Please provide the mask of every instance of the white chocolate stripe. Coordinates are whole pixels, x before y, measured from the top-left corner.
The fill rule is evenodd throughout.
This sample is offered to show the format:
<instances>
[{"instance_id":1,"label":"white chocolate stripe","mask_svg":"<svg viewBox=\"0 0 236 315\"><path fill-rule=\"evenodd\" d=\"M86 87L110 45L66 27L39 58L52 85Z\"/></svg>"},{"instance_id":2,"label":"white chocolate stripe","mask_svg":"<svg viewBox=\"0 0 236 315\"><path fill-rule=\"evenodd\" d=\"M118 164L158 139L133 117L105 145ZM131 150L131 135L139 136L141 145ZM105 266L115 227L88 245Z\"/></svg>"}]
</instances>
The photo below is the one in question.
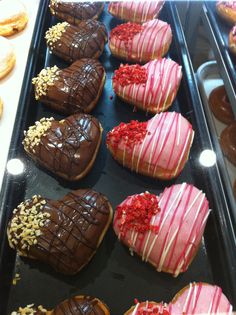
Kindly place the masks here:
<instances>
[{"instance_id":1,"label":"white chocolate stripe","mask_svg":"<svg viewBox=\"0 0 236 315\"><path fill-rule=\"evenodd\" d=\"M137 303L131 315L136 315L137 312L139 307L140 303Z\"/></svg>"},{"instance_id":2,"label":"white chocolate stripe","mask_svg":"<svg viewBox=\"0 0 236 315\"><path fill-rule=\"evenodd\" d=\"M193 285L191 282L188 289L187 299L186 297L185 303L183 308L183 312L185 315L186 311L186 310L189 300L190 299L192 294L191 293L193 289Z\"/></svg>"}]
</instances>

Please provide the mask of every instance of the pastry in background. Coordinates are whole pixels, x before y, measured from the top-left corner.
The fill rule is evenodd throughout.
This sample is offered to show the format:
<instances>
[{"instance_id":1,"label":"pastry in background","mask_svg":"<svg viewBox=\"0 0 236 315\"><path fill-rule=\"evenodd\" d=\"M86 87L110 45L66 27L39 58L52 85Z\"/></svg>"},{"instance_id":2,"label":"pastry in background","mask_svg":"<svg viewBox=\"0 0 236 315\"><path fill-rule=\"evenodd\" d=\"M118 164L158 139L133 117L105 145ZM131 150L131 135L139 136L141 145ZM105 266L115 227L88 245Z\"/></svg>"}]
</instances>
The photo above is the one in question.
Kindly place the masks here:
<instances>
[{"instance_id":1,"label":"pastry in background","mask_svg":"<svg viewBox=\"0 0 236 315\"><path fill-rule=\"evenodd\" d=\"M236 24L230 31L228 39L229 47L230 51L234 54L236 54Z\"/></svg>"},{"instance_id":2,"label":"pastry in background","mask_svg":"<svg viewBox=\"0 0 236 315\"><path fill-rule=\"evenodd\" d=\"M104 7L104 3L102 2L82 2L78 0L73 1L63 0L50 0L50 5L49 5L51 13L59 19L63 21L66 21L71 24L78 25L81 21L91 19L98 19L98 18L102 12Z\"/></svg>"},{"instance_id":3,"label":"pastry in background","mask_svg":"<svg viewBox=\"0 0 236 315\"><path fill-rule=\"evenodd\" d=\"M13 46L11 42L7 39L1 36L0 37L0 79L4 78L9 72L11 72L15 65L16 59L16 58Z\"/></svg>"},{"instance_id":4,"label":"pastry in background","mask_svg":"<svg viewBox=\"0 0 236 315\"><path fill-rule=\"evenodd\" d=\"M131 307L124 315L145 315L149 314L172 315L189 314L193 315L208 314L222 314L233 315L233 308L226 296L222 293L222 289L220 287L206 283L197 283L193 282L188 285L178 292L169 304L161 302L159 303L151 301L140 302L136 301L136 305Z\"/></svg>"},{"instance_id":5,"label":"pastry in background","mask_svg":"<svg viewBox=\"0 0 236 315\"><path fill-rule=\"evenodd\" d=\"M175 277L187 270L196 254L201 243L207 219L210 212L209 205L204 193L192 185L184 183L166 188L159 196L146 192L127 197L121 204L117 206L114 217L114 230L117 236L125 245L129 247L131 254L135 253L142 258L142 261L148 262L153 265L158 272L165 272L170 273Z\"/></svg>"},{"instance_id":6,"label":"pastry in background","mask_svg":"<svg viewBox=\"0 0 236 315\"><path fill-rule=\"evenodd\" d=\"M75 296L63 301L59 304L52 310L48 311L41 306L35 307L33 303L24 308L19 308L18 311L11 313L11 315L21 315L25 314L25 315L29 314L40 315L96 315L110 315L109 309L106 304L97 298L89 296L85 296L79 295L81 296Z\"/></svg>"},{"instance_id":7,"label":"pastry in background","mask_svg":"<svg viewBox=\"0 0 236 315\"><path fill-rule=\"evenodd\" d=\"M212 112L217 119L223 123L228 124L232 123L234 120L234 116L231 105L228 98L224 85L222 85L212 90L209 97L209 104Z\"/></svg>"},{"instance_id":8,"label":"pastry in background","mask_svg":"<svg viewBox=\"0 0 236 315\"><path fill-rule=\"evenodd\" d=\"M108 148L114 159L124 166L137 173L156 178L167 180L177 177L184 167L187 161L194 136L194 132L190 123L181 114L174 112L167 112L158 114L146 122L141 122L132 120L128 123L122 123L111 130L107 135L106 143Z\"/></svg>"},{"instance_id":9,"label":"pastry in background","mask_svg":"<svg viewBox=\"0 0 236 315\"><path fill-rule=\"evenodd\" d=\"M27 24L28 20L28 15L25 7L20 1L16 0L1 0L0 3L0 35L3 36L9 36L19 32L25 28Z\"/></svg>"},{"instance_id":10,"label":"pastry in background","mask_svg":"<svg viewBox=\"0 0 236 315\"><path fill-rule=\"evenodd\" d=\"M235 120L223 130L220 136L220 144L223 152L230 162L236 166L236 120Z\"/></svg>"},{"instance_id":11,"label":"pastry in background","mask_svg":"<svg viewBox=\"0 0 236 315\"><path fill-rule=\"evenodd\" d=\"M3 102L0 96L0 119L1 119L3 111Z\"/></svg>"},{"instance_id":12,"label":"pastry in background","mask_svg":"<svg viewBox=\"0 0 236 315\"><path fill-rule=\"evenodd\" d=\"M80 22L77 27L66 22L59 23L52 27L47 31L45 36L47 44L51 52L56 55L60 57L66 61L71 63L79 59L86 58L98 58L102 53L104 49L105 44L107 40L107 35L105 26L101 22L94 20L89 20Z\"/></svg>"},{"instance_id":13,"label":"pastry in background","mask_svg":"<svg viewBox=\"0 0 236 315\"><path fill-rule=\"evenodd\" d=\"M124 24L119 25L112 29L109 38L109 47L111 52L115 57L126 60L132 62L144 63L154 59L162 58L168 52L172 39L172 32L169 24L163 21L155 19L147 22L141 25L136 23L129 22Z\"/></svg>"},{"instance_id":14,"label":"pastry in background","mask_svg":"<svg viewBox=\"0 0 236 315\"><path fill-rule=\"evenodd\" d=\"M41 101L53 109L61 112L64 114L73 114L79 112L84 112L86 113L91 112L97 103L103 89L105 82L105 71L102 65L98 60L92 59L81 59L76 61L68 67L60 70L57 66L44 68L32 81L35 89L35 99Z\"/></svg>"},{"instance_id":15,"label":"pastry in background","mask_svg":"<svg viewBox=\"0 0 236 315\"><path fill-rule=\"evenodd\" d=\"M180 65L170 59L160 58L151 61L142 66L138 64L132 65L121 65L119 69L115 71L112 80L112 85L115 93L125 102L147 112L150 112L155 114L167 110L172 104L176 96L182 76L182 69Z\"/></svg>"},{"instance_id":16,"label":"pastry in background","mask_svg":"<svg viewBox=\"0 0 236 315\"><path fill-rule=\"evenodd\" d=\"M7 232L10 247L16 250L19 255L37 260L49 265L57 272L68 275L73 275L79 272L83 267L89 263L103 239L112 219L112 208L107 198L98 192L88 189L79 189L81 190L71 191L60 200L52 200L36 195L20 204L13 212L13 216L9 222Z\"/></svg>"},{"instance_id":17,"label":"pastry in background","mask_svg":"<svg viewBox=\"0 0 236 315\"><path fill-rule=\"evenodd\" d=\"M220 16L226 20L227 22L235 24L236 22L236 1L231 0L229 1L217 1L216 6L216 10Z\"/></svg>"},{"instance_id":18,"label":"pastry in background","mask_svg":"<svg viewBox=\"0 0 236 315\"><path fill-rule=\"evenodd\" d=\"M56 175L70 181L75 181L81 179L89 172L93 165L95 160L101 143L102 133L102 128L98 120L94 117L87 114L76 114L59 121L57 121L52 118L43 118L28 129L25 133L25 137L23 141L24 148L27 154L35 161Z\"/></svg>"},{"instance_id":19,"label":"pastry in background","mask_svg":"<svg viewBox=\"0 0 236 315\"><path fill-rule=\"evenodd\" d=\"M125 21L128 21L142 24L143 23L153 19L157 18L164 4L164 1L122 1L118 2L111 2L108 7L108 12L115 17L116 17Z\"/></svg>"}]
</instances>

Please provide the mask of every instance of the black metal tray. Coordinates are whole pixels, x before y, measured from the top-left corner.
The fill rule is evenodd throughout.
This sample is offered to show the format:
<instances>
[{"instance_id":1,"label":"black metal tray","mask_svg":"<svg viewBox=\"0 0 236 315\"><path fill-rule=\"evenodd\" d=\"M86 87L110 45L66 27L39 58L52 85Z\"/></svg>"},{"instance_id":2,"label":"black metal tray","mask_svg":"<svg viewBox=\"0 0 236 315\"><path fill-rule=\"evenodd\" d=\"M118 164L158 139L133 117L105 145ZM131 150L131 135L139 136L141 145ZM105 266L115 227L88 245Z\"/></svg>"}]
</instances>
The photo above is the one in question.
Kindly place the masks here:
<instances>
[{"instance_id":1,"label":"black metal tray","mask_svg":"<svg viewBox=\"0 0 236 315\"><path fill-rule=\"evenodd\" d=\"M133 303L134 298L169 302L178 290L193 281L204 281L220 285L232 304L236 308L236 266L235 237L217 166L208 169L201 166L198 159L202 150L212 148L208 131L195 81L194 73L191 65L176 6L173 2L166 2L160 18L171 23L173 34L173 42L168 56L183 66L183 77L177 98L170 110L180 112L192 123L196 133L189 160L183 171L177 179L165 182L146 178L133 173L114 162L105 145L105 133L122 121L128 121L132 119L146 120L150 118L141 112L133 112L132 108L115 97L111 100L109 96L114 95L111 86L111 77L114 69L118 68L120 62L111 56L107 46L101 60L107 72L107 79L104 91L96 108L93 113L102 123L104 130L103 142L94 166L86 178L76 183L69 183L51 175L26 157L21 144L24 130L43 116L61 118L59 114L53 112L41 104L35 101L31 80L45 65L66 66L57 58L49 53L45 46L44 33L56 20L52 18L47 7L49 1L41 0L39 13L29 56L8 159L17 158L24 162L26 170L22 175L14 176L6 172L0 198L0 314L4 315L21 306L33 303L41 304L50 309L63 299L76 294L87 294L96 296L105 301L115 315L123 314ZM142 262L139 258L130 256L128 249L118 241L111 227L92 261L76 276L68 277L57 274L50 268L31 260L15 257L15 252L9 248L6 235L6 226L13 209L22 200L36 194L51 198L61 198L68 190L89 187L104 193L109 199L114 207L122 201L126 196L146 190L158 194L167 186L185 181L194 184L205 192L213 210L209 217L200 249L188 271L176 278L164 273L158 273L149 265ZM106 24L108 31L119 22L110 16L105 9L100 19ZM11 282L16 271L20 274L21 279L14 287Z\"/></svg>"}]
</instances>

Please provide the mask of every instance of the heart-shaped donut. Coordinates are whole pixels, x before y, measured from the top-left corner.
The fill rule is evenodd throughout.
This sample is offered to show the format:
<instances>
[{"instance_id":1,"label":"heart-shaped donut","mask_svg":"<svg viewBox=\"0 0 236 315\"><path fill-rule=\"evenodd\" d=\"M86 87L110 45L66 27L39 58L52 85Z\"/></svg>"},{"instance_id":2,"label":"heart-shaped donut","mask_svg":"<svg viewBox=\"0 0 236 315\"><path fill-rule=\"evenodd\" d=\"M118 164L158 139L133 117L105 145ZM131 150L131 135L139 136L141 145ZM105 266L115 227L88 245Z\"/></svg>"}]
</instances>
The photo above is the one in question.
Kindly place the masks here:
<instances>
[{"instance_id":1,"label":"heart-shaped donut","mask_svg":"<svg viewBox=\"0 0 236 315\"><path fill-rule=\"evenodd\" d=\"M52 109L57 110L65 114L72 114L78 112L83 112L88 113L94 108L102 92L105 81L105 71L100 62L94 59L81 59L76 61L68 67L63 69L60 69L56 66L44 68L32 81L35 89L35 98L51 107Z\"/></svg>"},{"instance_id":2,"label":"heart-shaped donut","mask_svg":"<svg viewBox=\"0 0 236 315\"><path fill-rule=\"evenodd\" d=\"M12 315L34 314L35 315L96 315L110 315L110 312L106 304L97 298L89 296L76 296L68 299L62 302L56 306L53 310L49 311L44 308L45 307L39 306L37 307L32 304L27 306L23 308L19 308L18 311L12 313Z\"/></svg>"},{"instance_id":3,"label":"heart-shaped donut","mask_svg":"<svg viewBox=\"0 0 236 315\"><path fill-rule=\"evenodd\" d=\"M79 59L86 58L92 58L96 59L102 54L105 44L107 40L107 35L105 26L101 22L94 20L87 20L83 21L77 26L72 25L66 22L56 24L47 31L45 36L47 44L51 52L55 54L63 59L68 62L73 62Z\"/></svg>"},{"instance_id":4,"label":"heart-shaped donut","mask_svg":"<svg viewBox=\"0 0 236 315\"><path fill-rule=\"evenodd\" d=\"M106 197L99 193L89 189L81 189L69 193L60 200L52 200L36 195L20 204L14 211L7 230L9 243L12 248L16 249L19 255L35 259L48 264L58 272L65 274L72 275L78 273L91 259L102 241L105 234L109 226L112 216L112 208Z\"/></svg>"},{"instance_id":5,"label":"heart-shaped donut","mask_svg":"<svg viewBox=\"0 0 236 315\"><path fill-rule=\"evenodd\" d=\"M128 246L131 252L134 252L141 256L143 261L151 263L159 272L163 271L173 274L175 277L186 270L196 254L200 244L209 212L208 202L204 193L192 185L184 183L166 188L160 197L146 192L142 194L130 196L126 199L117 207L114 219L114 230L119 239Z\"/></svg>"},{"instance_id":6,"label":"heart-shaped donut","mask_svg":"<svg viewBox=\"0 0 236 315\"><path fill-rule=\"evenodd\" d=\"M109 4L108 11L113 16L123 20L132 22L141 23L141 24L150 20L157 18L164 4L164 1L157 0L159 1L128 1L112 2Z\"/></svg>"},{"instance_id":7,"label":"heart-shaped donut","mask_svg":"<svg viewBox=\"0 0 236 315\"><path fill-rule=\"evenodd\" d=\"M129 123L122 123L114 128L108 133L106 142L107 146L115 160L131 170L144 175L156 178L165 179L169 179L177 177L182 170L188 158L189 153L194 136L194 132L191 125L181 114L174 112L164 112L156 115L148 121L144 122L132 121Z\"/></svg>"},{"instance_id":8,"label":"heart-shaped donut","mask_svg":"<svg viewBox=\"0 0 236 315\"><path fill-rule=\"evenodd\" d=\"M198 283L191 283L178 292L169 304L163 303L164 302L159 303L151 301L137 302L136 305L131 307L124 315L186 315L214 314L229 315L233 315L232 306L226 296L222 293L222 289L218 286L200 282Z\"/></svg>"},{"instance_id":9,"label":"heart-shaped donut","mask_svg":"<svg viewBox=\"0 0 236 315\"><path fill-rule=\"evenodd\" d=\"M87 114L76 114L58 122L52 118L43 118L28 129L25 133L25 137L23 141L24 149L30 157L41 165L57 175L71 181L78 180L85 176L89 171L93 165L101 142L102 132L102 127L96 118Z\"/></svg>"},{"instance_id":10,"label":"heart-shaped donut","mask_svg":"<svg viewBox=\"0 0 236 315\"><path fill-rule=\"evenodd\" d=\"M172 37L172 32L169 24L160 20L156 19L147 22L141 25L136 23L127 23L119 25L112 30L109 37L109 47L113 55L117 57L131 62L144 63L154 59L162 58L167 52L171 43Z\"/></svg>"},{"instance_id":11,"label":"heart-shaped donut","mask_svg":"<svg viewBox=\"0 0 236 315\"><path fill-rule=\"evenodd\" d=\"M153 113L158 113L166 110L170 107L176 96L182 76L182 72L181 67L175 62L170 59L162 58L151 61L142 66L138 65L121 65L119 69L115 71L112 79L112 83L114 91L121 99L129 104L133 105L142 110Z\"/></svg>"}]
</instances>

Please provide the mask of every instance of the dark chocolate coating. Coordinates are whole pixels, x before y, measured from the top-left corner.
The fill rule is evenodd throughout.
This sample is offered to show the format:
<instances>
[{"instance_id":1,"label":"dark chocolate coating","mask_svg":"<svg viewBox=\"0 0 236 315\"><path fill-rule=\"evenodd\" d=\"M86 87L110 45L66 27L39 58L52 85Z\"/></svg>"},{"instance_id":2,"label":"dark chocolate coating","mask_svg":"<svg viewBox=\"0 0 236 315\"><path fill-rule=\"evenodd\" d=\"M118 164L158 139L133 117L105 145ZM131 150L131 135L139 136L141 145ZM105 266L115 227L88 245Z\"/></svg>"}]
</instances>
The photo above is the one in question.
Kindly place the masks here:
<instances>
[{"instance_id":1,"label":"dark chocolate coating","mask_svg":"<svg viewBox=\"0 0 236 315\"><path fill-rule=\"evenodd\" d=\"M55 174L69 180L76 180L79 175L83 173L95 157L97 149L100 144L101 132L100 124L96 118L87 114L76 114L66 118L62 123L53 119L51 127L47 131L45 135L40 138L40 143L34 147L35 153L30 147L27 152L37 162Z\"/></svg>"},{"instance_id":2,"label":"dark chocolate coating","mask_svg":"<svg viewBox=\"0 0 236 315\"><path fill-rule=\"evenodd\" d=\"M82 59L75 62L67 68L60 70L55 81L53 85L49 86L47 94L40 97L40 101L48 105L53 109L55 109L65 114L73 114L77 112L89 112L88 108L91 104L97 100L104 83L104 79L105 71L103 67L100 62L94 59Z\"/></svg>"},{"instance_id":3,"label":"dark chocolate coating","mask_svg":"<svg viewBox=\"0 0 236 315\"><path fill-rule=\"evenodd\" d=\"M220 138L220 143L222 150L224 154L229 160L232 163L236 166L236 119L232 124L228 125L222 132Z\"/></svg>"},{"instance_id":4,"label":"dark chocolate coating","mask_svg":"<svg viewBox=\"0 0 236 315\"><path fill-rule=\"evenodd\" d=\"M110 205L106 197L99 193L88 189L82 189L68 193L62 200L57 201L46 199L46 203L41 211L49 213L51 215L47 223L41 229L42 234L37 237L37 244L33 245L25 252L28 257L33 258L50 265L58 272L69 275L76 274L81 268L87 264L95 253L107 229L111 219L111 210ZM33 204L32 201L29 201L29 206L25 206L31 208ZM13 217L18 215L17 211ZM44 198L38 198L39 201Z\"/></svg>"},{"instance_id":5,"label":"dark chocolate coating","mask_svg":"<svg viewBox=\"0 0 236 315\"><path fill-rule=\"evenodd\" d=\"M106 306L106 305L103 304L104 308L106 308L107 310L105 314L104 310L99 306L102 302L95 298L87 296L78 296L74 297L64 301L57 306L54 310L52 314L53 315L103 315L110 314L109 311Z\"/></svg>"},{"instance_id":6,"label":"dark chocolate coating","mask_svg":"<svg viewBox=\"0 0 236 315\"><path fill-rule=\"evenodd\" d=\"M71 25L67 26L65 30L62 34L60 38L55 42L51 48L50 48L52 52L66 61L71 63L79 59L86 58L98 58L102 54L105 44L107 40L107 34L105 26L101 22L94 20L86 20L88 21L83 21L77 26Z\"/></svg>"},{"instance_id":7,"label":"dark chocolate coating","mask_svg":"<svg viewBox=\"0 0 236 315\"><path fill-rule=\"evenodd\" d=\"M68 2L61 0L57 0L59 1L50 1L50 7L51 13L61 20L66 21L69 23L76 25L81 21L91 19L97 19L102 11L104 6L104 2L86 2L74 1Z\"/></svg>"}]
</instances>

